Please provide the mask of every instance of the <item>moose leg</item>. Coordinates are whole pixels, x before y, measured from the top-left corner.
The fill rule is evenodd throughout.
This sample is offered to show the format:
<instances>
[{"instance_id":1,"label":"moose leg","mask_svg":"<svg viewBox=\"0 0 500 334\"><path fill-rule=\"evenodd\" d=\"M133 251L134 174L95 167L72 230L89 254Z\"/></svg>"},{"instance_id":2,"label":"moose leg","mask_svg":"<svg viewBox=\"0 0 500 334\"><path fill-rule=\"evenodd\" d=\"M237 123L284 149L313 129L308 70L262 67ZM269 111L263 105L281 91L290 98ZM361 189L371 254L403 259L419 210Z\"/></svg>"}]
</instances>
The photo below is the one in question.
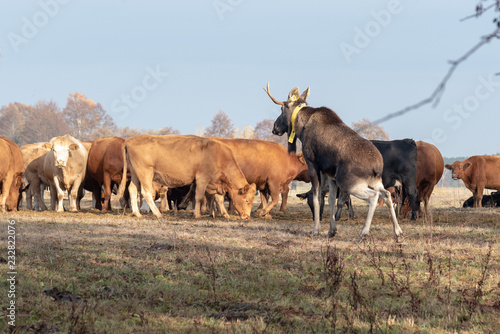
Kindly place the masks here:
<instances>
[{"instance_id":1,"label":"moose leg","mask_svg":"<svg viewBox=\"0 0 500 334\"><path fill-rule=\"evenodd\" d=\"M334 178L324 176L328 179L329 189L329 194L328 198L330 209L330 228L328 233L328 237L330 238L336 235L337 230L336 227L335 217L336 197L338 186L334 180Z\"/></svg>"},{"instance_id":2,"label":"moose leg","mask_svg":"<svg viewBox=\"0 0 500 334\"><path fill-rule=\"evenodd\" d=\"M314 236L318 234L320 230L320 199L319 197L321 193L320 188L320 178L319 171L315 169L313 165L308 164L311 182L312 184L313 209L314 225L313 229L312 236Z\"/></svg>"},{"instance_id":3,"label":"moose leg","mask_svg":"<svg viewBox=\"0 0 500 334\"><path fill-rule=\"evenodd\" d=\"M391 197L390 193L386 190L384 189L380 189L380 194L384 200L389 209L391 215L391 219L393 223L393 227L394 233L398 242L402 240L401 239L403 235L403 233L398 223L394 208Z\"/></svg>"},{"instance_id":4,"label":"moose leg","mask_svg":"<svg viewBox=\"0 0 500 334\"><path fill-rule=\"evenodd\" d=\"M365 199L369 204L368 214L366 219L365 224L358 238L357 242L360 242L364 237L368 235L375 210L378 203L379 196L379 192L371 189L367 189L366 191L369 192L369 197L368 195ZM392 211L394 212L394 208L392 208ZM391 207L392 207L392 203L391 202Z\"/></svg>"}]
</instances>

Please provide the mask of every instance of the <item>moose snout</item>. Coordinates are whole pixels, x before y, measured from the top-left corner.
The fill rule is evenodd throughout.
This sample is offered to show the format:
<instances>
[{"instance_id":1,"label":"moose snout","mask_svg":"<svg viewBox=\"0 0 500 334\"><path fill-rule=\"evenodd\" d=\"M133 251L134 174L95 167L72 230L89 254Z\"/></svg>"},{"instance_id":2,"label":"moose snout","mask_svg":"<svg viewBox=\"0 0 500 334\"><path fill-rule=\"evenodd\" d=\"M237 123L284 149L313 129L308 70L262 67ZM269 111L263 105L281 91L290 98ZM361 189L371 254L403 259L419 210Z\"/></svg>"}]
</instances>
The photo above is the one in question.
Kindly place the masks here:
<instances>
[{"instance_id":1,"label":"moose snout","mask_svg":"<svg viewBox=\"0 0 500 334\"><path fill-rule=\"evenodd\" d=\"M283 135L284 132L281 131L275 123L272 131L272 132L274 135L278 135L279 136Z\"/></svg>"}]
</instances>

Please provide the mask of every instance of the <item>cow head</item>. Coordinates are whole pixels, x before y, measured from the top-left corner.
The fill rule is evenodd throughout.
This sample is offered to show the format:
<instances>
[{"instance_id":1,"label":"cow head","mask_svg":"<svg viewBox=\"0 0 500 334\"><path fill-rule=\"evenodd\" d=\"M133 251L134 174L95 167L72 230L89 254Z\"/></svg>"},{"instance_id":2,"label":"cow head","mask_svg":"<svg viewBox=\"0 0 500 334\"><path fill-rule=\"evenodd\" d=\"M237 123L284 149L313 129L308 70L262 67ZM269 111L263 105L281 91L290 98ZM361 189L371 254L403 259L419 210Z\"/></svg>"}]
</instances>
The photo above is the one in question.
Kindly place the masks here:
<instances>
[{"instance_id":1,"label":"cow head","mask_svg":"<svg viewBox=\"0 0 500 334\"><path fill-rule=\"evenodd\" d=\"M446 164L445 167L446 168L452 171L452 178L455 180L462 179L466 170L471 166L471 163L469 162L464 163L459 161L455 161L452 165Z\"/></svg>"},{"instance_id":2,"label":"cow head","mask_svg":"<svg viewBox=\"0 0 500 334\"><path fill-rule=\"evenodd\" d=\"M9 211L18 211L19 199L20 196L22 196L21 191L25 184L24 182L22 173L18 173L14 178L14 181L12 182L8 197L7 197L5 205L8 212Z\"/></svg>"},{"instance_id":3,"label":"cow head","mask_svg":"<svg viewBox=\"0 0 500 334\"><path fill-rule=\"evenodd\" d=\"M236 190L238 191L230 195L235 209L239 214L242 219L249 219L256 191L256 184L247 185L243 188Z\"/></svg>"},{"instance_id":4,"label":"cow head","mask_svg":"<svg viewBox=\"0 0 500 334\"><path fill-rule=\"evenodd\" d=\"M299 89L296 87L291 90L288 96L287 101L281 102L277 101L271 94L269 88L269 82L267 85L267 89L264 89L268 95L275 104L281 105L281 114L276 120L273 128L272 133L281 137L285 132L288 133L289 139L289 152L295 152L295 142L296 138L289 138L292 133L292 114L296 108L302 105L306 105L306 101L309 95L309 87L300 95Z\"/></svg>"},{"instance_id":5,"label":"cow head","mask_svg":"<svg viewBox=\"0 0 500 334\"><path fill-rule=\"evenodd\" d=\"M55 166L61 168L65 167L67 163L70 156L70 151L78 150L79 146L78 144L65 142L61 140L56 140L60 138L56 138L53 142L46 143L42 146L47 150L53 152L54 158L54 162Z\"/></svg>"}]
</instances>

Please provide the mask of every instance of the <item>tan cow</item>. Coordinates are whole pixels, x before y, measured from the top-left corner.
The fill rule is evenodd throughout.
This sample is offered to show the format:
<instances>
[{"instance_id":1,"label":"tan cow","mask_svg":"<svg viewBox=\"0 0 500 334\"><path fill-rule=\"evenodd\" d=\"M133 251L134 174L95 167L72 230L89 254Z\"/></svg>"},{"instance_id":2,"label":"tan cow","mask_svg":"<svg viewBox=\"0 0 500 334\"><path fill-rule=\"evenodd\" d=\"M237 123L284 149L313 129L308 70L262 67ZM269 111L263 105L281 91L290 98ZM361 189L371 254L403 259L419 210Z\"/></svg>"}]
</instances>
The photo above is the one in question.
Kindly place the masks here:
<instances>
[{"instance_id":1,"label":"tan cow","mask_svg":"<svg viewBox=\"0 0 500 334\"><path fill-rule=\"evenodd\" d=\"M195 218L200 218L200 207L207 189L215 189L218 194L222 194L227 190L235 203L235 208L243 219L249 218L252 205L256 190L255 184L249 185L237 164L229 147L216 141L191 135L174 135L160 136L142 135L127 139L122 146L124 165L123 176L115 203L123 196L125 189L127 166L131 169L131 182L129 186L132 210L135 216L140 217L137 201L138 188L156 217L161 217L161 213L154 203L153 198L154 193L152 180L168 187L178 187L188 185L196 181L196 196L194 214Z\"/></svg>"},{"instance_id":2,"label":"tan cow","mask_svg":"<svg viewBox=\"0 0 500 334\"><path fill-rule=\"evenodd\" d=\"M0 197L0 212L5 213L7 208L8 211L17 211L18 202L20 189L23 183L22 179L24 170L22 154L18 146L12 141L6 137L0 136L0 188L1 192Z\"/></svg>"},{"instance_id":3,"label":"tan cow","mask_svg":"<svg viewBox=\"0 0 500 334\"><path fill-rule=\"evenodd\" d=\"M67 190L70 204L70 211L77 212L77 197L79 189L85 177L88 153L80 141L69 135L52 138L49 143L44 144L44 148L49 151L45 157L44 164L44 171L45 177L49 180L51 188L51 206L52 210L56 209L57 212L64 212L63 204L64 190Z\"/></svg>"},{"instance_id":4,"label":"tan cow","mask_svg":"<svg viewBox=\"0 0 500 334\"><path fill-rule=\"evenodd\" d=\"M482 207L481 200L482 202L483 193L485 188L500 190L500 156L483 155L479 156L472 156L462 162L456 161L451 165L447 163L444 167L452 171L452 178L456 180L461 179L466 187L473 193L474 207Z\"/></svg>"},{"instance_id":5,"label":"tan cow","mask_svg":"<svg viewBox=\"0 0 500 334\"><path fill-rule=\"evenodd\" d=\"M296 178L298 174L307 170L307 166L301 152L297 155L288 153L286 148L275 142L267 141L256 139L231 139L215 137L210 138L220 141L231 148L236 161L249 183L255 183L261 195L260 215L270 217L269 213L278 203L280 193L287 192L289 183ZM272 200L268 206L267 193L271 196Z\"/></svg>"},{"instance_id":6,"label":"tan cow","mask_svg":"<svg viewBox=\"0 0 500 334\"><path fill-rule=\"evenodd\" d=\"M29 186L26 192L27 209L31 210L33 209L32 198L33 196L38 207L41 211L47 210L43 197L43 188L46 186L50 186L48 179L44 176L43 168L45 157L47 150L42 146L46 143L36 143L32 144L28 144L21 147L21 153L22 153L25 171L25 177L28 182Z\"/></svg>"}]
</instances>

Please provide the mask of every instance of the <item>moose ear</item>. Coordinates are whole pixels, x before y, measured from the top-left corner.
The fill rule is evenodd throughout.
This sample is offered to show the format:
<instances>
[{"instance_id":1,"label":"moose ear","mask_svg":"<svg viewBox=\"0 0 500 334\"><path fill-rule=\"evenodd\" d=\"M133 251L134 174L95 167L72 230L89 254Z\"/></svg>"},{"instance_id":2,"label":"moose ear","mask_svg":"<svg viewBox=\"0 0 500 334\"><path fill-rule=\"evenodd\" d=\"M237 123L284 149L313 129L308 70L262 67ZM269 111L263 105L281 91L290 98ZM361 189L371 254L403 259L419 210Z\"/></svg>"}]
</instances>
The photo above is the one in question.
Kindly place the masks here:
<instances>
[{"instance_id":1,"label":"moose ear","mask_svg":"<svg viewBox=\"0 0 500 334\"><path fill-rule=\"evenodd\" d=\"M288 102L294 102L299 99L299 89L297 86L290 91L288 98Z\"/></svg>"},{"instance_id":2,"label":"moose ear","mask_svg":"<svg viewBox=\"0 0 500 334\"><path fill-rule=\"evenodd\" d=\"M310 93L310 87L308 87L302 94L300 97L301 101L306 102L307 99Z\"/></svg>"},{"instance_id":3,"label":"moose ear","mask_svg":"<svg viewBox=\"0 0 500 334\"><path fill-rule=\"evenodd\" d=\"M463 165L463 169L464 171L472 165L473 164L469 162Z\"/></svg>"}]
</instances>

